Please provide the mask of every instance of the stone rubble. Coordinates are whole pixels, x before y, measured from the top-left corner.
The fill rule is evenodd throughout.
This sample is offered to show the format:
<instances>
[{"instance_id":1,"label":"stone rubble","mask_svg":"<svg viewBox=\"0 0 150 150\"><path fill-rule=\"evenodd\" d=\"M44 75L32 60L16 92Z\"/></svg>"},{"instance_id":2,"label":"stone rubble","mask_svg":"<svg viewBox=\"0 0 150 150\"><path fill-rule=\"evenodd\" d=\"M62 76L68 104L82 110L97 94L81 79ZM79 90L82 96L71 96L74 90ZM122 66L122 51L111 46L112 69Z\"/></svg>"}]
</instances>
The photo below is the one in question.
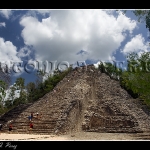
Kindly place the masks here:
<instances>
[{"instance_id":1,"label":"stone rubble","mask_svg":"<svg viewBox=\"0 0 150 150\"><path fill-rule=\"evenodd\" d=\"M70 133L78 131L97 132L131 133L135 133L149 131L150 120L149 111L146 107L142 105L138 99L134 99L123 89L121 87L118 81L112 79L104 73L102 73L92 65L88 65L90 66L76 68L72 71L61 81L57 84L53 91L48 93L37 101L31 104L21 105L17 107L0 117L0 122L4 124L3 132L7 132L9 127L5 125L12 119L13 129L13 133L29 133L31 132L35 134L63 134ZM34 127L32 131L29 131L29 123L28 117L32 111L34 114L33 123ZM40 115L42 112L42 117L37 119L35 113L38 111Z\"/></svg>"}]
</instances>

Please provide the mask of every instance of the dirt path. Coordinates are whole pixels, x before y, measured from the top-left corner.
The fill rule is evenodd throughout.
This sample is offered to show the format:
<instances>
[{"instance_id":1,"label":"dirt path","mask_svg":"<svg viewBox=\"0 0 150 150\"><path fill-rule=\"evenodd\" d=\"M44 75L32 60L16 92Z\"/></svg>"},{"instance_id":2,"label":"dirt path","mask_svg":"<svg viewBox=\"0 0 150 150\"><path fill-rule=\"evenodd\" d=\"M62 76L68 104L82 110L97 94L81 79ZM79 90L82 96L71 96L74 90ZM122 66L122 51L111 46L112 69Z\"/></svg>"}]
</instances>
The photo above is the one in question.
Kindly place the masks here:
<instances>
[{"instance_id":1,"label":"dirt path","mask_svg":"<svg viewBox=\"0 0 150 150\"><path fill-rule=\"evenodd\" d=\"M0 136L0 141L5 140L18 141L26 141L24 140L31 141L38 141L36 140L45 141L88 141L86 140L95 141L102 141L109 140L114 141L119 140L123 141L136 140L140 141L143 140L150 140L150 134L143 133L141 134L134 133L130 134L124 133L105 133L87 132L76 132L78 133L63 135L42 135L24 134L15 134L1 133Z\"/></svg>"}]
</instances>

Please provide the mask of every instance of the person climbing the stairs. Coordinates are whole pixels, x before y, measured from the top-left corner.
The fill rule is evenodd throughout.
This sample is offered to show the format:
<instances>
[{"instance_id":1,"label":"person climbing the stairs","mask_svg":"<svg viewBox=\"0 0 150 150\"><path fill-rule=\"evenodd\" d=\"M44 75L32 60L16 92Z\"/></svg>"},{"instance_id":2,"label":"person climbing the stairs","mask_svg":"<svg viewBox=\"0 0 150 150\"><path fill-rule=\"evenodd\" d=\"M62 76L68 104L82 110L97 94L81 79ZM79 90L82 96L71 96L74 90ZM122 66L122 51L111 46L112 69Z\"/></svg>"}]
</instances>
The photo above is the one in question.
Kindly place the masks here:
<instances>
[{"instance_id":1,"label":"person climbing the stairs","mask_svg":"<svg viewBox=\"0 0 150 150\"><path fill-rule=\"evenodd\" d=\"M42 118L42 112L40 115L40 118Z\"/></svg>"},{"instance_id":2,"label":"person climbing the stairs","mask_svg":"<svg viewBox=\"0 0 150 150\"><path fill-rule=\"evenodd\" d=\"M2 130L2 124L0 122L0 134Z\"/></svg>"},{"instance_id":3,"label":"person climbing the stairs","mask_svg":"<svg viewBox=\"0 0 150 150\"><path fill-rule=\"evenodd\" d=\"M33 112L31 112L31 122L33 118Z\"/></svg>"},{"instance_id":4,"label":"person climbing the stairs","mask_svg":"<svg viewBox=\"0 0 150 150\"><path fill-rule=\"evenodd\" d=\"M29 114L28 118L30 122L31 120L31 116Z\"/></svg>"},{"instance_id":5,"label":"person climbing the stairs","mask_svg":"<svg viewBox=\"0 0 150 150\"><path fill-rule=\"evenodd\" d=\"M37 118L38 120L39 113L37 111L36 116L37 114Z\"/></svg>"}]
</instances>

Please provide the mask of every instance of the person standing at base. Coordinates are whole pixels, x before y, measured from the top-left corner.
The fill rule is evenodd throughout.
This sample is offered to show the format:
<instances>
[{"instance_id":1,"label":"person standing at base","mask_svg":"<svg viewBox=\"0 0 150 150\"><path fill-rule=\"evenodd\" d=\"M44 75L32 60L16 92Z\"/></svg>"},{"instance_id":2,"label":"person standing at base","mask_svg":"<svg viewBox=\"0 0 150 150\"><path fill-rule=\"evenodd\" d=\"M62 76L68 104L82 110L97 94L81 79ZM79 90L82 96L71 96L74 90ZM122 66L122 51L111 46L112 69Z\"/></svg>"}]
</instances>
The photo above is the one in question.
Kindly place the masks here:
<instances>
[{"instance_id":1,"label":"person standing at base","mask_svg":"<svg viewBox=\"0 0 150 150\"><path fill-rule=\"evenodd\" d=\"M33 123L31 121L30 126L31 131L33 128Z\"/></svg>"},{"instance_id":2,"label":"person standing at base","mask_svg":"<svg viewBox=\"0 0 150 150\"><path fill-rule=\"evenodd\" d=\"M10 124L9 127L9 134L12 130L12 124Z\"/></svg>"},{"instance_id":3,"label":"person standing at base","mask_svg":"<svg viewBox=\"0 0 150 150\"><path fill-rule=\"evenodd\" d=\"M33 123L31 122L29 126L29 134L30 132L33 128Z\"/></svg>"}]
</instances>

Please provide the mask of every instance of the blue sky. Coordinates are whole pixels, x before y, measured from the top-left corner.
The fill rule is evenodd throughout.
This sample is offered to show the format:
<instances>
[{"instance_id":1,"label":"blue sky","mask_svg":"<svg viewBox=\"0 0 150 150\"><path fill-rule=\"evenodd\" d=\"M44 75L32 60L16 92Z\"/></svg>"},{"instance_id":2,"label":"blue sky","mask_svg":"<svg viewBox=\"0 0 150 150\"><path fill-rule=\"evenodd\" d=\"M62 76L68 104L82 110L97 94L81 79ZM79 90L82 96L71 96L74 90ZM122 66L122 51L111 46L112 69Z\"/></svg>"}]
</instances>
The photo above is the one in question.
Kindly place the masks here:
<instances>
[{"instance_id":1,"label":"blue sky","mask_svg":"<svg viewBox=\"0 0 150 150\"><path fill-rule=\"evenodd\" d=\"M38 10L10 10L0 9L0 49L1 65L9 64L12 75L12 84L15 82L16 78L21 77L25 78L26 85L30 81L35 81L36 77L36 71L38 68L37 62L45 63L50 62L56 62L56 65L62 62L68 62L68 64L77 64L77 61L86 61L86 63L95 63L100 60L105 61L125 61L127 53L131 52L135 52L139 53L149 51L149 41L148 37L149 33L144 23L138 23L136 18L133 13L129 9L125 16L121 12L113 10L89 9L85 9L48 10L44 9ZM35 67L30 67L29 63L30 64L35 64ZM18 70L17 63L19 66L19 62L21 65ZM25 71L28 67L29 72ZM16 65L13 67L14 63ZM50 68L47 70L50 71Z\"/></svg>"}]
</instances>

